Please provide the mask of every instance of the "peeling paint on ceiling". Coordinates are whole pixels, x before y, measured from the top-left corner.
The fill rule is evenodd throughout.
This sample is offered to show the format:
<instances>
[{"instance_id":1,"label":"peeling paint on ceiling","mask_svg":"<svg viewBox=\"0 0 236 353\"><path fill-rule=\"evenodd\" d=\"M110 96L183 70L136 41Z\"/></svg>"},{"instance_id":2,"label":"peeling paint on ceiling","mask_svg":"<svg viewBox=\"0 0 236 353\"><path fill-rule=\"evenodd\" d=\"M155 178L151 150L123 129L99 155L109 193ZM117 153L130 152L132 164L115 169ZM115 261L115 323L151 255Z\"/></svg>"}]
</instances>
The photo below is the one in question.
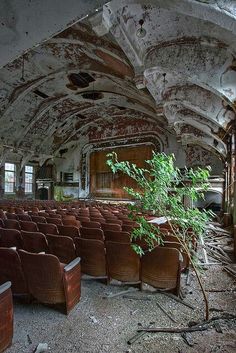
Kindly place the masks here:
<instances>
[{"instance_id":1,"label":"peeling paint on ceiling","mask_svg":"<svg viewBox=\"0 0 236 353\"><path fill-rule=\"evenodd\" d=\"M148 1L136 0L122 1L108 2L100 11L73 25L4 66L0 71L0 143L2 152L9 148L16 148L22 156L27 154L33 158L47 158L58 155L59 151L77 143L85 135L95 140L128 135L143 134L147 131L164 136L167 141L169 134L175 134L177 140L184 145L197 145L225 157L227 153L227 147L222 139L228 128L235 120L236 84L236 4L233 0L226 3L219 1L204 2L192 0L164 0ZM140 19L143 20L144 35L139 36Z\"/></svg>"}]
</instances>

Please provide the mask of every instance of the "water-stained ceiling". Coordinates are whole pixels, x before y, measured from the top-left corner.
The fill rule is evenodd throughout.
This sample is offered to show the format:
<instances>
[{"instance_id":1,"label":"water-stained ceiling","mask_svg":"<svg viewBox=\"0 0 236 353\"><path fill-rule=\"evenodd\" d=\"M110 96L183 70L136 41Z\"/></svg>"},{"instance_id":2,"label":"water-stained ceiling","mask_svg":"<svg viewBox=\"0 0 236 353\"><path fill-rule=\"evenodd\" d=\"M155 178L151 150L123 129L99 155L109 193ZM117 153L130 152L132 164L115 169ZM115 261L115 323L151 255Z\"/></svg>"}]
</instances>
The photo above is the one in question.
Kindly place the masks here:
<instances>
[{"instance_id":1,"label":"water-stained ceiling","mask_svg":"<svg viewBox=\"0 0 236 353\"><path fill-rule=\"evenodd\" d=\"M224 139L230 126L235 122L236 94L236 2L219 0L213 1L178 0L122 1L110 1L91 16L73 25L9 63L0 70L0 147L3 159L14 149L21 157L23 164L32 159L42 161L61 153L63 149L79 144L84 137L95 136L97 131L110 131L111 137L113 129L122 129L122 134L128 137L135 132L144 133L147 128L163 136L175 135L179 143L197 145L225 157L227 153L227 147Z\"/></svg>"}]
</instances>

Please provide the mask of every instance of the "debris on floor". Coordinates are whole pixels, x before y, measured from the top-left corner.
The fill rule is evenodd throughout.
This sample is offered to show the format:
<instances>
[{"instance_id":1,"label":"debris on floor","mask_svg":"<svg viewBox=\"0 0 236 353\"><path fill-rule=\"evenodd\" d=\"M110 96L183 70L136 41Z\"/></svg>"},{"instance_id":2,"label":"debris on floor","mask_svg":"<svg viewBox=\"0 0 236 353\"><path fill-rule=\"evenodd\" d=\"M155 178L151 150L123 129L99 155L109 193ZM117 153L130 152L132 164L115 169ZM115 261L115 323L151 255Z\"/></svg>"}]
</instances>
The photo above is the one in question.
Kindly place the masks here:
<instances>
[{"instance_id":1,"label":"debris on floor","mask_svg":"<svg viewBox=\"0 0 236 353\"><path fill-rule=\"evenodd\" d=\"M29 305L14 299L15 326L13 344L5 353L30 353L29 346L30 341L35 347L37 342L47 342L50 351L54 353L123 353L127 352L138 353L146 352L151 353L161 352L170 353L176 352L187 353L234 353L236 349L236 288L235 277L229 271L233 273L236 269L229 251L227 253L228 257L212 245L225 247L231 243L231 236L230 232L214 226L213 230L209 228L204 239L204 245L209 265L205 264L203 252L203 247L199 247L199 262L203 263L201 275L209 301L210 321L204 322L205 311L203 297L194 272L182 274L181 283L183 299L172 294L144 286L142 293L135 287L117 284L106 285L98 280L82 280L82 291L81 302L67 317L50 307L36 303ZM170 330L174 332L151 332L149 331L157 330L162 331ZM187 275L191 277L190 285L186 283ZM218 260L212 257L217 253ZM37 353L44 351L36 350Z\"/></svg>"}]
</instances>

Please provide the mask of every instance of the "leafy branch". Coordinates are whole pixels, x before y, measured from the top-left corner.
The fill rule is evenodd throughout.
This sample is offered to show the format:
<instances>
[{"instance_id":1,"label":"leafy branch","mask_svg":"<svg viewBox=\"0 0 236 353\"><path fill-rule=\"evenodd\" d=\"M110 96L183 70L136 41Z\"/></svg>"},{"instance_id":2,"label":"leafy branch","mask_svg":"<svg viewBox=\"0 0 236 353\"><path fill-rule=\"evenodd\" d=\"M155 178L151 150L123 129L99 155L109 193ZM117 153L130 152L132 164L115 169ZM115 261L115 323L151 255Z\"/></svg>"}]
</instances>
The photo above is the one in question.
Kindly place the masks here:
<instances>
[{"instance_id":1,"label":"leafy branch","mask_svg":"<svg viewBox=\"0 0 236 353\"><path fill-rule=\"evenodd\" d=\"M172 234L176 236L182 248L182 251L186 253L197 275L204 297L206 304L206 319L208 316L208 305L206 296L197 270L195 242L201 237L203 237L206 223L214 216L213 212L204 210L202 211L192 206L193 202L204 198L204 193L209 187L209 183L210 167L205 168L189 169L186 168L182 171L174 165L175 158L173 154L157 153L153 151L152 155L152 159L145 161L148 168L139 168L134 164L127 161L119 161L115 152L109 153L107 163L110 167L113 173L122 172L137 182L137 189L125 187L126 192L136 200L135 204L130 206L131 216L138 223L139 227L134 229L131 235L133 249L141 256L147 251L151 251L156 246L163 244L165 233L159 228L148 222L147 216L160 216L165 217L169 225ZM187 198L189 205L184 204Z\"/></svg>"}]
</instances>

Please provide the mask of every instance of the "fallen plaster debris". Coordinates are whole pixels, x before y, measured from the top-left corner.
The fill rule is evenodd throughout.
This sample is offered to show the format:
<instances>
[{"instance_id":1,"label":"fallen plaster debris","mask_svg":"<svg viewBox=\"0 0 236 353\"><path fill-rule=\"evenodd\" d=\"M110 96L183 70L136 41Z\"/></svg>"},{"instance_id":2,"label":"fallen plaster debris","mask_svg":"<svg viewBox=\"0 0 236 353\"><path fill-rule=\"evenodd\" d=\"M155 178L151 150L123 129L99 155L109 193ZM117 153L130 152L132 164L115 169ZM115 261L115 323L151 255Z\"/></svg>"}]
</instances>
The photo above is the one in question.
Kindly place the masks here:
<instances>
[{"instance_id":1,"label":"fallen plaster debris","mask_svg":"<svg viewBox=\"0 0 236 353\"><path fill-rule=\"evenodd\" d=\"M42 353L47 351L48 349L48 344L46 343L39 343L34 352L35 353Z\"/></svg>"}]
</instances>

